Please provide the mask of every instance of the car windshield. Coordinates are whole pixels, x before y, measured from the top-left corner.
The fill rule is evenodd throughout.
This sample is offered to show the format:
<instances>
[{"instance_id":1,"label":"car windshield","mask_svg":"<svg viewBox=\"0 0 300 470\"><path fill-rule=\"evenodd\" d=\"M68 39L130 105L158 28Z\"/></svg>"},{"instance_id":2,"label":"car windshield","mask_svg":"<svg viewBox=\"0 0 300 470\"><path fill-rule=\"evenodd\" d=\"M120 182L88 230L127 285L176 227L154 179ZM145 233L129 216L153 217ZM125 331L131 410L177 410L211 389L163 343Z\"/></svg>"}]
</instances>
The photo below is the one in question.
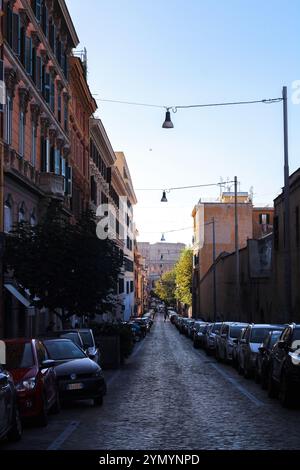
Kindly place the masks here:
<instances>
[{"instance_id":1,"label":"car windshield","mask_svg":"<svg viewBox=\"0 0 300 470\"><path fill-rule=\"evenodd\" d=\"M283 331L279 331L277 332L273 332L270 340L270 348L274 346L274 345L278 340L282 332Z\"/></svg>"},{"instance_id":2,"label":"car windshield","mask_svg":"<svg viewBox=\"0 0 300 470\"><path fill-rule=\"evenodd\" d=\"M264 339L271 329L269 328L254 328L256 327L252 328L250 339L250 343L262 343Z\"/></svg>"},{"instance_id":3,"label":"car windshield","mask_svg":"<svg viewBox=\"0 0 300 470\"><path fill-rule=\"evenodd\" d=\"M31 343L6 343L6 367L8 370L19 369L26 369L32 367L34 363L33 353Z\"/></svg>"},{"instance_id":4,"label":"car windshield","mask_svg":"<svg viewBox=\"0 0 300 470\"><path fill-rule=\"evenodd\" d=\"M219 333L220 331L221 325L219 324L215 324L212 329L212 332L215 333Z\"/></svg>"},{"instance_id":5,"label":"car windshield","mask_svg":"<svg viewBox=\"0 0 300 470\"><path fill-rule=\"evenodd\" d=\"M230 327L230 337L233 338L239 338L242 330L243 328L243 326L233 326L235 327Z\"/></svg>"},{"instance_id":6,"label":"car windshield","mask_svg":"<svg viewBox=\"0 0 300 470\"><path fill-rule=\"evenodd\" d=\"M81 343L78 334L74 332L71 332L67 333L62 333L60 336L60 338L69 339L78 346L81 347Z\"/></svg>"},{"instance_id":7,"label":"car windshield","mask_svg":"<svg viewBox=\"0 0 300 470\"><path fill-rule=\"evenodd\" d=\"M44 343L51 359L57 360L74 359L86 358L85 353L75 344L71 341L62 341L48 340L44 342Z\"/></svg>"},{"instance_id":8,"label":"car windshield","mask_svg":"<svg viewBox=\"0 0 300 470\"><path fill-rule=\"evenodd\" d=\"M84 347L94 347L94 343L93 338L91 332L87 331L83 332L80 332L80 335L82 339Z\"/></svg>"}]
</instances>

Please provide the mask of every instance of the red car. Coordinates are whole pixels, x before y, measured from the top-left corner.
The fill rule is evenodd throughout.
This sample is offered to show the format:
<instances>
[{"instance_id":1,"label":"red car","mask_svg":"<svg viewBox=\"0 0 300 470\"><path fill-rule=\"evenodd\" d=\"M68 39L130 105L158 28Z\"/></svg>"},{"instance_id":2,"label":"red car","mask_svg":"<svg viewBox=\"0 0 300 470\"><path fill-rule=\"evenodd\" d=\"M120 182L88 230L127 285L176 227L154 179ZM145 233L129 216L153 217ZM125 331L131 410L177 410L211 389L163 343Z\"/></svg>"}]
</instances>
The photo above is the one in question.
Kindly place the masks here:
<instances>
[{"instance_id":1,"label":"red car","mask_svg":"<svg viewBox=\"0 0 300 470\"><path fill-rule=\"evenodd\" d=\"M35 339L11 339L5 340L6 346L6 368L12 374L17 392L18 401L21 415L22 418L34 418L40 426L46 426L48 421L48 414L50 410L55 413L60 411L59 393L58 392L56 374L53 367L54 361L49 359L48 354L42 342Z\"/></svg>"}]
</instances>

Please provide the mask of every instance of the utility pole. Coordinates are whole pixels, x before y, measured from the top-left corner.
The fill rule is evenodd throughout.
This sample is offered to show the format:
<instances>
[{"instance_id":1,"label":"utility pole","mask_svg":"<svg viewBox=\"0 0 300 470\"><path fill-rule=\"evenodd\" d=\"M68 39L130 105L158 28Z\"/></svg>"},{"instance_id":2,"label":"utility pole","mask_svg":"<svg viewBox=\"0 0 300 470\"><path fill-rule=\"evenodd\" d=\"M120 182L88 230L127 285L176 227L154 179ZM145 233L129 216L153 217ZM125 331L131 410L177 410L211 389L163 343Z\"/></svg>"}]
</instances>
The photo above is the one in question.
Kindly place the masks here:
<instances>
[{"instance_id":1,"label":"utility pole","mask_svg":"<svg viewBox=\"0 0 300 470\"><path fill-rule=\"evenodd\" d=\"M284 322L291 322L292 312L292 307L291 294L292 290L291 285L291 250L290 227L290 196L289 173L289 164L288 141L288 117L287 94L287 88L285 85L282 90L283 106L283 117L284 139L284 273L285 295Z\"/></svg>"},{"instance_id":2,"label":"utility pole","mask_svg":"<svg viewBox=\"0 0 300 470\"><path fill-rule=\"evenodd\" d=\"M235 214L235 254L236 288L236 312L237 320L241 321L240 300L240 277L239 254L239 234L238 227L239 229L238 220L238 180L236 175L234 178L234 186Z\"/></svg>"},{"instance_id":3,"label":"utility pole","mask_svg":"<svg viewBox=\"0 0 300 470\"><path fill-rule=\"evenodd\" d=\"M215 219L213 216L212 220L213 240L213 302L214 318L215 323L217 319L217 294L216 275L216 243L215 224Z\"/></svg>"}]
</instances>

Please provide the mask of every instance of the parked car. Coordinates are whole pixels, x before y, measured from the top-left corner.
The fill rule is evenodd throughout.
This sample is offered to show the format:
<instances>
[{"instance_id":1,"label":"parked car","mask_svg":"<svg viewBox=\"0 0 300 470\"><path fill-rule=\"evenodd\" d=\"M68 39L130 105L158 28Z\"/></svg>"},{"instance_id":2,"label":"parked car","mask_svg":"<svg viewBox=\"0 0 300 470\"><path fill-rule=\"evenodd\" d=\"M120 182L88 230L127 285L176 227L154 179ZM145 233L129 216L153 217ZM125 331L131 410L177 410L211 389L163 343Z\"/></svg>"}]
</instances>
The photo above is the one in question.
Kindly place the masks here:
<instances>
[{"instance_id":1,"label":"parked car","mask_svg":"<svg viewBox=\"0 0 300 470\"><path fill-rule=\"evenodd\" d=\"M243 328L247 327L248 323L230 322L224 322L221 327L220 331L220 335L216 336L216 358L220 361L228 362L232 362L233 356L234 340L238 338Z\"/></svg>"},{"instance_id":2,"label":"parked car","mask_svg":"<svg viewBox=\"0 0 300 470\"><path fill-rule=\"evenodd\" d=\"M281 404L285 407L290 407L300 404L299 394L300 390L300 324L293 324L286 326L277 342L273 347L270 359L270 363L268 383L268 393L270 397L276 397L278 394Z\"/></svg>"},{"instance_id":3,"label":"parked car","mask_svg":"<svg viewBox=\"0 0 300 470\"><path fill-rule=\"evenodd\" d=\"M193 340L193 345L196 349L199 348L203 348L204 340L205 335L209 324L204 322L197 322L197 324L195 328Z\"/></svg>"},{"instance_id":4,"label":"parked car","mask_svg":"<svg viewBox=\"0 0 300 470\"><path fill-rule=\"evenodd\" d=\"M282 325L262 324L249 324L246 329L242 338L240 341L240 344L238 356L238 367L239 373L243 373L245 378L249 378L254 374L258 349L263 341L265 337L270 331L276 330Z\"/></svg>"},{"instance_id":5,"label":"parked car","mask_svg":"<svg viewBox=\"0 0 300 470\"><path fill-rule=\"evenodd\" d=\"M22 436L22 425L18 405L17 398L17 394L11 374L5 369L3 365L0 365L0 440L6 438L11 441L19 441Z\"/></svg>"},{"instance_id":6,"label":"parked car","mask_svg":"<svg viewBox=\"0 0 300 470\"><path fill-rule=\"evenodd\" d=\"M50 338L56 338L69 339L82 349L84 350L84 344L81 336L78 330L66 329L68 330L63 330L51 331L46 333L46 336Z\"/></svg>"},{"instance_id":7,"label":"parked car","mask_svg":"<svg viewBox=\"0 0 300 470\"><path fill-rule=\"evenodd\" d=\"M148 331L148 326L146 322L142 318L138 317L134 317L133 319L132 317L132 322L137 324L140 328L142 333L142 336L145 337Z\"/></svg>"},{"instance_id":8,"label":"parked car","mask_svg":"<svg viewBox=\"0 0 300 470\"><path fill-rule=\"evenodd\" d=\"M144 337L144 332L142 332L142 330L139 324L135 322L131 321L128 322L124 322L130 326L133 336L135 342L141 341Z\"/></svg>"},{"instance_id":9,"label":"parked car","mask_svg":"<svg viewBox=\"0 0 300 470\"><path fill-rule=\"evenodd\" d=\"M238 336L238 337L233 339L232 360L232 364L238 371L238 362L239 350L241 346L241 340L243 339L246 329L246 327L243 327L240 332Z\"/></svg>"},{"instance_id":10,"label":"parked car","mask_svg":"<svg viewBox=\"0 0 300 470\"><path fill-rule=\"evenodd\" d=\"M261 387L265 389L267 388L269 372L271 351L276 342L278 341L283 329L283 328L277 330L271 331L267 334L263 342L258 349L258 352L256 360L255 375L255 383L261 383Z\"/></svg>"},{"instance_id":11,"label":"parked car","mask_svg":"<svg viewBox=\"0 0 300 470\"><path fill-rule=\"evenodd\" d=\"M93 332L91 329L85 328L81 328L77 330L81 338L83 344L83 348L86 353L90 359L94 360L96 363L100 363L101 355L99 349L96 345L94 337Z\"/></svg>"},{"instance_id":12,"label":"parked car","mask_svg":"<svg viewBox=\"0 0 300 470\"><path fill-rule=\"evenodd\" d=\"M60 397L63 402L76 400L89 399L94 399L94 406L101 406L103 402L103 398L106 393L106 384L101 367L88 357L83 350L70 340L66 339L44 339L43 343L50 357L55 363L55 370L57 378Z\"/></svg>"},{"instance_id":13,"label":"parked car","mask_svg":"<svg viewBox=\"0 0 300 470\"><path fill-rule=\"evenodd\" d=\"M48 412L58 413L60 410L60 403L56 376L54 368L54 362L49 356L42 342L36 339L11 339L5 340L6 346L6 367L13 377L17 392L18 401L21 417L28 419L34 419L40 426L46 426L48 422Z\"/></svg>"},{"instance_id":14,"label":"parked car","mask_svg":"<svg viewBox=\"0 0 300 470\"><path fill-rule=\"evenodd\" d=\"M192 339L193 337L193 329L195 324L195 320L193 319L189 319L189 321L187 323L187 330L186 335L190 338Z\"/></svg>"},{"instance_id":15,"label":"parked car","mask_svg":"<svg viewBox=\"0 0 300 470\"><path fill-rule=\"evenodd\" d=\"M222 324L222 322L216 322L211 324L209 328L207 329L205 343L205 351L208 355L215 354L216 346L216 335L217 337L220 333L220 329Z\"/></svg>"}]
</instances>

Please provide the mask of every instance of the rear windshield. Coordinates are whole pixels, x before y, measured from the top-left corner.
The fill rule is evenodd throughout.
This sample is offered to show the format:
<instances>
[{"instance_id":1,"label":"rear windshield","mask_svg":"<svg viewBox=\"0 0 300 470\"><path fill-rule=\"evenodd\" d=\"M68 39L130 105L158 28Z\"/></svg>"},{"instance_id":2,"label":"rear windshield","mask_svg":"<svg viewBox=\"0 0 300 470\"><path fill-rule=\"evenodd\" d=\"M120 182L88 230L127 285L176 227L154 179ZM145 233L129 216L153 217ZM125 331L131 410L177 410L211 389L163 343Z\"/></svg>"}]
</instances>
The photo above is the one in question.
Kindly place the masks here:
<instances>
[{"instance_id":1,"label":"rear windshield","mask_svg":"<svg viewBox=\"0 0 300 470\"><path fill-rule=\"evenodd\" d=\"M271 339L270 342L270 347L273 347L274 345L278 340L282 333L282 331L280 331L272 333Z\"/></svg>"},{"instance_id":2,"label":"rear windshield","mask_svg":"<svg viewBox=\"0 0 300 470\"><path fill-rule=\"evenodd\" d=\"M262 343L267 334L273 329L269 328L257 328L253 327L251 332L250 341L252 343Z\"/></svg>"},{"instance_id":3,"label":"rear windshield","mask_svg":"<svg viewBox=\"0 0 300 470\"><path fill-rule=\"evenodd\" d=\"M84 332L80 332L80 335L82 339L84 347L94 347L94 343L93 338L90 332L88 331Z\"/></svg>"},{"instance_id":4,"label":"rear windshield","mask_svg":"<svg viewBox=\"0 0 300 470\"><path fill-rule=\"evenodd\" d=\"M212 331L214 333L219 333L220 331L221 325L219 324L217 324L213 326Z\"/></svg>"},{"instance_id":5,"label":"rear windshield","mask_svg":"<svg viewBox=\"0 0 300 470\"><path fill-rule=\"evenodd\" d=\"M74 343L80 347L82 346L79 338L77 333L71 332L69 333L62 333L60 336L60 338L65 339L70 339Z\"/></svg>"},{"instance_id":6,"label":"rear windshield","mask_svg":"<svg viewBox=\"0 0 300 470\"><path fill-rule=\"evenodd\" d=\"M34 365L34 361L31 343L6 343L6 367L8 370L19 369L24 369L32 367Z\"/></svg>"},{"instance_id":7,"label":"rear windshield","mask_svg":"<svg viewBox=\"0 0 300 470\"><path fill-rule=\"evenodd\" d=\"M240 336L241 330L245 327L243 326L235 326L230 328L230 337L233 338L239 338Z\"/></svg>"}]
</instances>

